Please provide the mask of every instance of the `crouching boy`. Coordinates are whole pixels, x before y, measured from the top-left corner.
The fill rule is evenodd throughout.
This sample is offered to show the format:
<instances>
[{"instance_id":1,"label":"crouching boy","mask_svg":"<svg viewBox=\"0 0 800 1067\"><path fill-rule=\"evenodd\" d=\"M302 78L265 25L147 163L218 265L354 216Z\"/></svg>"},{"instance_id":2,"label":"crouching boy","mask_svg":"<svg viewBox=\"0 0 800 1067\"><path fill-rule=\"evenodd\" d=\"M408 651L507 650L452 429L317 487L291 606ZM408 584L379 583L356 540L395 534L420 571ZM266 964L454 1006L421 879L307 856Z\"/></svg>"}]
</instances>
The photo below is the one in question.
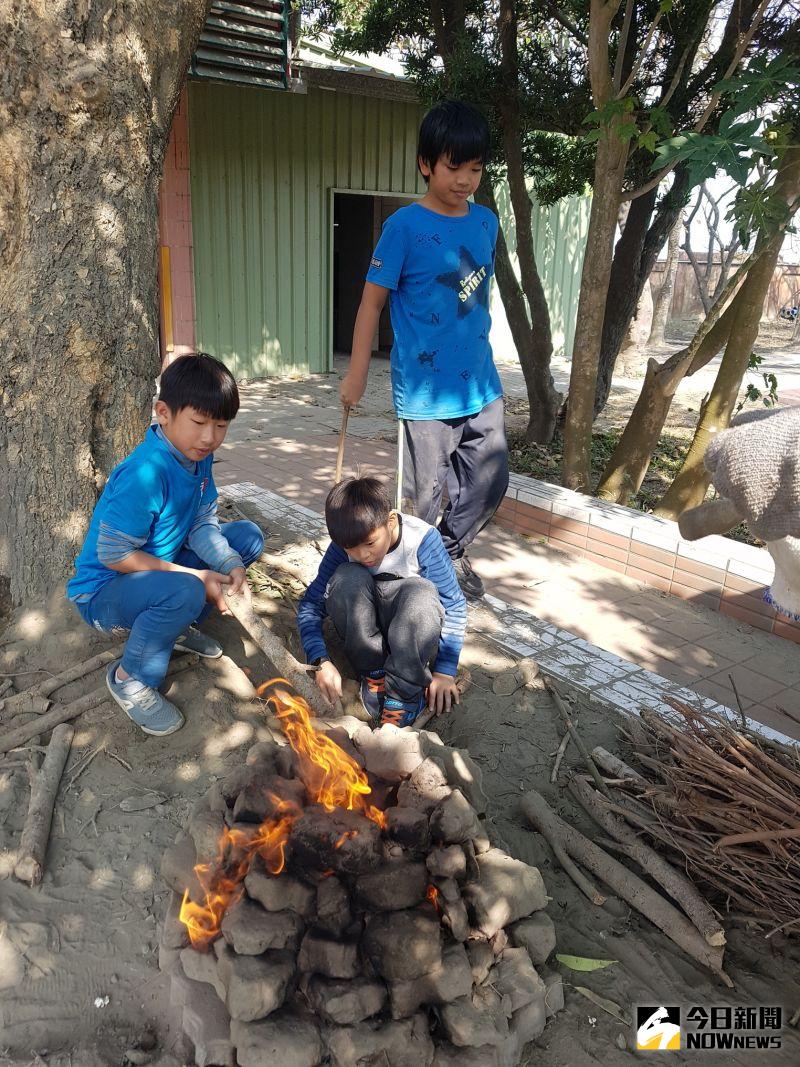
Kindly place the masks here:
<instances>
[{"instance_id":1,"label":"crouching boy","mask_svg":"<svg viewBox=\"0 0 800 1067\"><path fill-rule=\"evenodd\" d=\"M142 443L113 470L97 505L67 593L85 622L99 630L127 637L122 657L110 665L105 679L112 698L147 735L167 735L180 728L184 720L179 710L159 693L173 649L186 650L211 659L223 654L220 645L197 628L214 606L227 615L226 596L240 592L246 580L245 568L261 555L263 536L257 525L245 520L220 526L217 514L217 494L212 474L213 453L225 439L228 427L240 407L236 382L223 363L203 353L179 357L163 372L155 410L157 422L149 428Z\"/></svg>"},{"instance_id":2,"label":"crouching boy","mask_svg":"<svg viewBox=\"0 0 800 1067\"><path fill-rule=\"evenodd\" d=\"M361 700L374 725L390 723L400 726L411 725L426 704L439 714L458 702L455 677L466 628L466 601L439 532L423 520L393 511L383 485L375 478L348 479L334 486L326 500L326 522L332 541L321 562L318 573L297 609L300 634L307 660L317 666L316 682L327 699L333 702L342 692L341 675L328 656L321 625L328 614L361 681Z\"/></svg>"}]
</instances>

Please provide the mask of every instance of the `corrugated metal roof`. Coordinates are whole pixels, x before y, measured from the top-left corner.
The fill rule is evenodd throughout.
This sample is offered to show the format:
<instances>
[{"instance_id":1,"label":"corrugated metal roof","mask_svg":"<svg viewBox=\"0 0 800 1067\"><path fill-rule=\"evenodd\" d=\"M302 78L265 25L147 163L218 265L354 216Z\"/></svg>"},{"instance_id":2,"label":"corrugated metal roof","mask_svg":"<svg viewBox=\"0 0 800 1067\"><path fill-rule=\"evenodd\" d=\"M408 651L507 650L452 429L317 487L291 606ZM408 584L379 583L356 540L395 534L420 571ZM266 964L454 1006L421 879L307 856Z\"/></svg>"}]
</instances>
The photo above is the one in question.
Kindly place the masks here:
<instances>
[{"instance_id":1,"label":"corrugated metal roof","mask_svg":"<svg viewBox=\"0 0 800 1067\"><path fill-rule=\"evenodd\" d=\"M190 65L190 74L196 78L239 83L286 90L288 84L288 3L283 0L244 0L238 3L231 0L216 0L211 5L198 45Z\"/></svg>"}]
</instances>

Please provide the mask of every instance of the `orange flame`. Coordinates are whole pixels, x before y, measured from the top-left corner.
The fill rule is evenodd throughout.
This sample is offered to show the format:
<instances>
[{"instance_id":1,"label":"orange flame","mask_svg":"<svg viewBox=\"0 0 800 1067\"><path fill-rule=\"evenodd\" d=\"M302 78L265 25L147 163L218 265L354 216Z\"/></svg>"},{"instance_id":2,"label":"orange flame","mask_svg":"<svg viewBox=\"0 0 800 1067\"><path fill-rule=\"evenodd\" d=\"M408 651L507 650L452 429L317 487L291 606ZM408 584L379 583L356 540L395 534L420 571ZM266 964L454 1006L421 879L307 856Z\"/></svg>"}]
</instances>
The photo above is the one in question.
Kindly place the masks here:
<instances>
[{"instance_id":1,"label":"orange flame","mask_svg":"<svg viewBox=\"0 0 800 1067\"><path fill-rule=\"evenodd\" d=\"M441 909L439 903L439 891L433 884L429 884L426 893L426 898L438 913Z\"/></svg>"},{"instance_id":2,"label":"orange flame","mask_svg":"<svg viewBox=\"0 0 800 1067\"><path fill-rule=\"evenodd\" d=\"M184 894L179 916L187 929L192 946L204 950L219 936L221 923L227 909L243 896L242 883L256 855L261 857L268 872L276 877L285 869L286 847L292 825L301 812L293 803L269 793L277 814L268 818L251 833L225 828L220 840L215 864L198 864L194 869L204 893L204 904L198 904L189 899L188 889ZM359 811L383 828L387 825L385 813L365 800L371 791L366 776L355 761L330 738L314 729L307 703L285 688L273 690L269 698L291 747L301 760L308 797L329 811L339 808ZM258 688L259 695L280 684L290 687L286 679L274 679ZM347 831L338 839L337 848L357 831Z\"/></svg>"}]
</instances>

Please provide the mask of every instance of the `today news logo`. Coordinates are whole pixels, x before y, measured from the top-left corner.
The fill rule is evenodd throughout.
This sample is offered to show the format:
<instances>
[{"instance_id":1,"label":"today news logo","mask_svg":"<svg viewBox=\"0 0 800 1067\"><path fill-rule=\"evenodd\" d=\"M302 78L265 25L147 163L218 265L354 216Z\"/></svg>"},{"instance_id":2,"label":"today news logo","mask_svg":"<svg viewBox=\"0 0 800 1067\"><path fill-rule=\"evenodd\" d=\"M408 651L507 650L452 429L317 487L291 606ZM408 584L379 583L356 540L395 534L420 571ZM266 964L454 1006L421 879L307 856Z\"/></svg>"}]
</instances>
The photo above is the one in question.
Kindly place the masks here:
<instances>
[{"instance_id":1,"label":"today news logo","mask_svg":"<svg viewBox=\"0 0 800 1067\"><path fill-rule=\"evenodd\" d=\"M748 1007L744 1006L718 1006L708 1007L696 1005L689 1007L682 1023L682 1007L663 1006L640 1006L636 1008L636 1049L642 1051L691 1050L725 1050L736 1049L773 1050L781 1048L782 1008L777 1006Z\"/></svg>"}]
</instances>

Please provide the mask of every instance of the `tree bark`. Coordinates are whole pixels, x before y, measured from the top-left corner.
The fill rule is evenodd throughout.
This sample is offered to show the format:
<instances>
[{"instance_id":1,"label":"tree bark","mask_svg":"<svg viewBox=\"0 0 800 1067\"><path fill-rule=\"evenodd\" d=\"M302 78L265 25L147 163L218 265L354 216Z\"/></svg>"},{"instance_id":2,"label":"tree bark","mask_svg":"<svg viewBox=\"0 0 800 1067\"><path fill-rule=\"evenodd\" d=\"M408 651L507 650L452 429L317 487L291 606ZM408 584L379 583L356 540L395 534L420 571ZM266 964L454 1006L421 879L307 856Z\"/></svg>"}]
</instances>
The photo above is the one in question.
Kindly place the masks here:
<instances>
[{"instance_id":1,"label":"tree bark","mask_svg":"<svg viewBox=\"0 0 800 1067\"><path fill-rule=\"evenodd\" d=\"M14 602L63 580L71 566L106 474L142 437L159 368L157 309L157 190L173 112L208 5L207 0L132 0L128 4L74 2L32 5L0 0L0 348L4 352L0 372L0 574L8 578Z\"/></svg>"},{"instance_id":2,"label":"tree bark","mask_svg":"<svg viewBox=\"0 0 800 1067\"><path fill-rule=\"evenodd\" d=\"M712 437L728 426L758 332L765 300L785 236L783 228L769 239L764 252L751 268L739 294L731 323L730 336L712 390L703 406L693 440L679 472L655 512L660 517L675 519L686 510L702 503L710 483L710 477L704 466L704 457L707 446ZM800 203L800 146L792 146L786 152L781 162L775 184L775 192L786 198L793 214Z\"/></svg>"},{"instance_id":3,"label":"tree bark","mask_svg":"<svg viewBox=\"0 0 800 1067\"><path fill-rule=\"evenodd\" d=\"M666 326L669 318L677 273L680 235L682 224L682 218L680 214L669 232L665 269L662 283L656 297L650 334L648 340L648 345L655 346L664 345Z\"/></svg>"},{"instance_id":4,"label":"tree bark","mask_svg":"<svg viewBox=\"0 0 800 1067\"><path fill-rule=\"evenodd\" d=\"M597 144L592 203L581 280L564 435L563 480L566 487L583 492L590 492L591 436L605 306L611 271L614 237L629 144L619 136L620 118L618 113L608 121ZM609 34L611 23L619 7L619 0L590 0L588 66L594 105L598 111L611 99L613 92L609 55Z\"/></svg>"}]
</instances>

